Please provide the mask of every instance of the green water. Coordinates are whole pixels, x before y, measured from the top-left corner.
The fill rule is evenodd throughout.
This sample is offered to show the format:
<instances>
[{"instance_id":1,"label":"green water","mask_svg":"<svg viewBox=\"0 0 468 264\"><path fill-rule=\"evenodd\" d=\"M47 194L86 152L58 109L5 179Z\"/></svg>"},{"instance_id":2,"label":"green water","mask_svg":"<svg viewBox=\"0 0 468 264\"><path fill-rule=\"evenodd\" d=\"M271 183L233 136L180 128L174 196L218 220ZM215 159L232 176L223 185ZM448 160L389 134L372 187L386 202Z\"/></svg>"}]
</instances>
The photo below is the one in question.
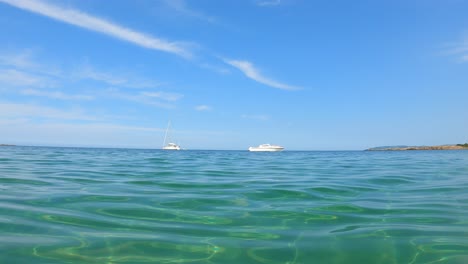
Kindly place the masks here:
<instances>
[{"instance_id":1,"label":"green water","mask_svg":"<svg viewBox=\"0 0 468 264\"><path fill-rule=\"evenodd\" d=\"M352 152L308 152L252 153L245 151L189 151L169 152L150 150L17 147L0 147L0 263L277 263L468 263L468 151Z\"/></svg>"}]
</instances>

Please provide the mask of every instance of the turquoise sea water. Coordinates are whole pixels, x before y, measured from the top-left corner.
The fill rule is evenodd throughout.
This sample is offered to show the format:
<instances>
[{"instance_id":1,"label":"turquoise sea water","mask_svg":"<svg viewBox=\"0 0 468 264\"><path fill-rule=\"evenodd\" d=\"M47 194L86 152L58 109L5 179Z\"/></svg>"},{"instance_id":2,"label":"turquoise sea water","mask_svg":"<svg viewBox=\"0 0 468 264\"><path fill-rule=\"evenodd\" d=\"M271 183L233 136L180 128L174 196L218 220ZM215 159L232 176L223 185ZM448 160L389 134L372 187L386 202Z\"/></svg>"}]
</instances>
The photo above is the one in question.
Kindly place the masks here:
<instances>
[{"instance_id":1,"label":"turquoise sea water","mask_svg":"<svg viewBox=\"0 0 468 264\"><path fill-rule=\"evenodd\" d=\"M0 147L0 263L291 263L468 263L468 151L346 152L308 152L252 153L245 151L190 151L168 152L156 150L14 147Z\"/></svg>"}]
</instances>

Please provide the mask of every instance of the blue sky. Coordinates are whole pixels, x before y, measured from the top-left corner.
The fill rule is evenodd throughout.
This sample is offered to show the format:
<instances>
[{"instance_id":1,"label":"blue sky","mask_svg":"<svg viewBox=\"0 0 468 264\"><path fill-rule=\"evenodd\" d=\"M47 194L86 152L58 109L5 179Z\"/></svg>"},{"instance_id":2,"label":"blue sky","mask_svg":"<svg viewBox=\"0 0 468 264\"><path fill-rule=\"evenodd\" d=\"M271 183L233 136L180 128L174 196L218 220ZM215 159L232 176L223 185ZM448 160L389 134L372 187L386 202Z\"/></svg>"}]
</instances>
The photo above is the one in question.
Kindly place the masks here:
<instances>
[{"instance_id":1,"label":"blue sky","mask_svg":"<svg viewBox=\"0 0 468 264\"><path fill-rule=\"evenodd\" d=\"M243 149L263 143L279 144L290 150L337 150L360 149L384 145L432 145L467 142L468 135L468 0L360 0L356 1L256 0L154 0L110 1L68 0L64 1L0 0L0 143L30 145L160 148L168 121L172 122L173 138L184 147L190 149Z\"/></svg>"}]
</instances>

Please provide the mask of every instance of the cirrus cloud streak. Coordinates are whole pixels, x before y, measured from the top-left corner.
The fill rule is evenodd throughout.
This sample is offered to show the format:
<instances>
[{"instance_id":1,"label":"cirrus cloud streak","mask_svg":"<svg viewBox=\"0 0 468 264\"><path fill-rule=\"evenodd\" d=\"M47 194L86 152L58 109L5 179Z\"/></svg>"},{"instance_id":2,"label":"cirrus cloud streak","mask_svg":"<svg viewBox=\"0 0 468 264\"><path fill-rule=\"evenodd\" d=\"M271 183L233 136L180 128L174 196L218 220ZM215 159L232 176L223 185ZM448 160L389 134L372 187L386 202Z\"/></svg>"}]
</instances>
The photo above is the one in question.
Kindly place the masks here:
<instances>
[{"instance_id":1,"label":"cirrus cloud streak","mask_svg":"<svg viewBox=\"0 0 468 264\"><path fill-rule=\"evenodd\" d=\"M64 8L46 3L41 1L33 0L0 0L0 1L15 7L39 14L63 22L76 26L101 33L112 37L127 41L142 47L172 53L184 57L190 57L191 53L179 43L169 41L154 37L148 35L119 25L74 9Z\"/></svg>"},{"instance_id":2,"label":"cirrus cloud streak","mask_svg":"<svg viewBox=\"0 0 468 264\"><path fill-rule=\"evenodd\" d=\"M238 60L231 60L225 59L224 62L236 68L242 72L249 78L263 84L271 87L280 89L285 90L297 90L301 88L297 87L279 82L262 75L259 70L255 68L255 67L252 63L248 61Z\"/></svg>"}]
</instances>

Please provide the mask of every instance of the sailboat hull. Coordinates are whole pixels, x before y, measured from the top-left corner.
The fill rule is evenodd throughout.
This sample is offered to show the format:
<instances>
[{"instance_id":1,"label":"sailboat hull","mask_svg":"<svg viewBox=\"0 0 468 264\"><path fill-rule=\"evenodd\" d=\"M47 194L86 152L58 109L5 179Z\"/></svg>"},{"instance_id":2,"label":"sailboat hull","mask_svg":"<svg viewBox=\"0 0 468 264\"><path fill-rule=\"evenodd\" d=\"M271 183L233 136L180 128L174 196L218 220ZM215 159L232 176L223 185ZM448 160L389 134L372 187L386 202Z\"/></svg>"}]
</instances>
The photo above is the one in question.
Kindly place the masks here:
<instances>
[{"instance_id":1,"label":"sailboat hull","mask_svg":"<svg viewBox=\"0 0 468 264\"><path fill-rule=\"evenodd\" d=\"M173 146L169 145L167 146L165 146L161 149L166 150L180 150L180 147L176 145L177 146Z\"/></svg>"}]
</instances>

